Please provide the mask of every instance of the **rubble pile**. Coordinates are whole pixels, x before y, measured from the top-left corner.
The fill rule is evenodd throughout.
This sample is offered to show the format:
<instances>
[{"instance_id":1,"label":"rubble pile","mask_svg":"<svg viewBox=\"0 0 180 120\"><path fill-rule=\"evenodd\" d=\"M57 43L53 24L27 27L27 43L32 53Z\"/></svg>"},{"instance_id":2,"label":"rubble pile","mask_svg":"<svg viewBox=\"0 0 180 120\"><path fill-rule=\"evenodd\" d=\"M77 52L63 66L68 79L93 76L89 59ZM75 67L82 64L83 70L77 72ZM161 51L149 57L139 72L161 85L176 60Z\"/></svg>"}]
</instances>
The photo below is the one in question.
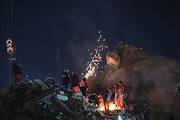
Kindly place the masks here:
<instances>
[{"instance_id":1,"label":"rubble pile","mask_svg":"<svg viewBox=\"0 0 180 120\"><path fill-rule=\"evenodd\" d=\"M150 108L151 117L157 117L159 114L159 110L161 110L163 118L168 118L165 116L173 116L173 120L179 120L180 118L180 89L180 62L166 57L151 53L140 48L119 42L113 50L108 52L106 56L107 63L105 68L96 84L92 84L94 85L88 88L91 89L98 88L97 92L102 90L107 85L113 92L114 90L113 86L121 80L125 86L125 91L129 94L126 102L132 103L132 104L138 101L144 101L154 106ZM93 79L86 80L90 83L97 80Z\"/></svg>"},{"instance_id":2,"label":"rubble pile","mask_svg":"<svg viewBox=\"0 0 180 120\"><path fill-rule=\"evenodd\" d=\"M21 83L12 85L13 86L7 87L1 87L0 90L0 119L3 120L118 120L122 119L124 120L129 119L127 120L135 119L133 120L137 119L129 113L125 113L124 111L115 111L110 114L106 114L102 112L96 107L90 104L82 94L81 92L77 93L73 91L69 91L57 85L52 89L50 89L43 84L38 82L36 86L29 80L28 79L24 79Z\"/></svg>"}]
</instances>

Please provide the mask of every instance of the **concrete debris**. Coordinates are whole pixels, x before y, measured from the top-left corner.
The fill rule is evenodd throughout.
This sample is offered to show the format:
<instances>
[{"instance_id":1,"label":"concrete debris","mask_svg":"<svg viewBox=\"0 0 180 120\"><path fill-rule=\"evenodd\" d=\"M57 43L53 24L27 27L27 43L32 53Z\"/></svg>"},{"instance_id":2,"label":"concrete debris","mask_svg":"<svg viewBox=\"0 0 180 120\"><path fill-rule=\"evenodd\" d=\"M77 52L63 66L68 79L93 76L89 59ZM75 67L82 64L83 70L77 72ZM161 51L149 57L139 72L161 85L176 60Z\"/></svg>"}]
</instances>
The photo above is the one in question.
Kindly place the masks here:
<instances>
[{"instance_id":1,"label":"concrete debris","mask_svg":"<svg viewBox=\"0 0 180 120\"><path fill-rule=\"evenodd\" d=\"M61 95L57 94L56 98L57 96L57 99L64 101L68 101L68 97L64 95Z\"/></svg>"},{"instance_id":2,"label":"concrete debris","mask_svg":"<svg viewBox=\"0 0 180 120\"><path fill-rule=\"evenodd\" d=\"M1 89L0 94L0 95L4 95L8 93L10 90L8 87L5 87Z\"/></svg>"},{"instance_id":3,"label":"concrete debris","mask_svg":"<svg viewBox=\"0 0 180 120\"><path fill-rule=\"evenodd\" d=\"M119 111L114 111L110 113L106 113L102 112L94 106L90 104L82 94L81 91L77 93L73 91L69 91L59 86L55 86L57 87L53 89L42 89L43 85L41 81L35 82L39 85L35 86L32 81L31 83L29 79L24 79L20 84L16 84L9 87L5 87L0 89L0 119L5 120L10 120L8 119L15 120L69 120L122 120L132 120L134 119L131 113L127 113Z\"/></svg>"},{"instance_id":4,"label":"concrete debris","mask_svg":"<svg viewBox=\"0 0 180 120\"><path fill-rule=\"evenodd\" d=\"M48 90L49 89L41 80L37 79L36 79L33 81L43 89L41 90Z\"/></svg>"},{"instance_id":5,"label":"concrete debris","mask_svg":"<svg viewBox=\"0 0 180 120\"><path fill-rule=\"evenodd\" d=\"M173 120L174 119L180 120L180 85L180 62L172 59L155 54L149 52L127 44L123 44L119 42L113 50L108 52L106 56L107 64L99 79L96 84L91 85L90 87L89 83L96 81L95 79L91 78L87 79L89 90L94 90L98 88L98 90L93 92L97 93L103 90L106 85L111 89L113 95L114 85L121 81L122 81L125 86L125 92L129 94L126 100L127 104L132 104L138 101L145 101L154 106L154 110L151 106L150 111L151 116L157 115L158 117L158 112L154 112L155 108L163 110L160 112L164 113L164 116L173 116Z\"/></svg>"}]
</instances>

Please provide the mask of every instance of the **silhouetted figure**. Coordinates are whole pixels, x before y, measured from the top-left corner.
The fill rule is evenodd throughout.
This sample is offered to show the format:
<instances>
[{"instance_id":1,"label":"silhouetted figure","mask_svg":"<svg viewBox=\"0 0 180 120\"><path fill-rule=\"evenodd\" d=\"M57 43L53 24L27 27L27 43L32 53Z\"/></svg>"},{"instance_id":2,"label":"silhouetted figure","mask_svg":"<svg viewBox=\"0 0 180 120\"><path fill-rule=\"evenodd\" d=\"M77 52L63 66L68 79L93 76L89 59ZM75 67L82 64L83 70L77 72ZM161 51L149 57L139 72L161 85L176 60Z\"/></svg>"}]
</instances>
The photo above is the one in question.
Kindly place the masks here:
<instances>
[{"instance_id":1,"label":"silhouetted figure","mask_svg":"<svg viewBox=\"0 0 180 120\"><path fill-rule=\"evenodd\" d=\"M109 88L110 87L105 87L105 88L102 93L102 95L105 107L105 111L109 110L109 106L110 100L112 94ZM107 105L106 106L106 104L107 104Z\"/></svg>"},{"instance_id":2,"label":"silhouetted figure","mask_svg":"<svg viewBox=\"0 0 180 120\"><path fill-rule=\"evenodd\" d=\"M52 73L50 73L48 77L47 77L45 81L47 86L50 88L48 89L51 89L55 87L56 79L54 78L54 74Z\"/></svg>"},{"instance_id":3,"label":"silhouetted figure","mask_svg":"<svg viewBox=\"0 0 180 120\"><path fill-rule=\"evenodd\" d=\"M86 83L86 78L82 78L84 79L79 83L80 92L81 90L82 94L83 95L86 97L86 92L88 88L87 81Z\"/></svg>"},{"instance_id":4,"label":"silhouetted figure","mask_svg":"<svg viewBox=\"0 0 180 120\"><path fill-rule=\"evenodd\" d=\"M77 72L73 72L73 74L71 78L71 83L70 81L72 90L76 91L77 93L78 89L79 81L79 75L78 77Z\"/></svg>"},{"instance_id":5,"label":"silhouetted figure","mask_svg":"<svg viewBox=\"0 0 180 120\"><path fill-rule=\"evenodd\" d=\"M13 81L14 85L18 80L18 82L22 82L21 81L20 75L22 75L21 69L20 69L18 64L16 60L15 63L14 62L12 70L13 74Z\"/></svg>"},{"instance_id":6,"label":"silhouetted figure","mask_svg":"<svg viewBox=\"0 0 180 120\"><path fill-rule=\"evenodd\" d=\"M70 77L69 73L68 75L69 71L68 69L65 69L62 75L62 84L64 88L68 89L68 87L70 83Z\"/></svg>"},{"instance_id":7,"label":"silhouetted figure","mask_svg":"<svg viewBox=\"0 0 180 120\"><path fill-rule=\"evenodd\" d=\"M125 87L122 83L122 81L119 81L119 84L116 84L115 87L115 100L117 100L119 101L116 101L116 105L120 106L118 107L123 107L123 103L124 93L124 89ZM118 100L118 99L119 99L120 100Z\"/></svg>"}]
</instances>

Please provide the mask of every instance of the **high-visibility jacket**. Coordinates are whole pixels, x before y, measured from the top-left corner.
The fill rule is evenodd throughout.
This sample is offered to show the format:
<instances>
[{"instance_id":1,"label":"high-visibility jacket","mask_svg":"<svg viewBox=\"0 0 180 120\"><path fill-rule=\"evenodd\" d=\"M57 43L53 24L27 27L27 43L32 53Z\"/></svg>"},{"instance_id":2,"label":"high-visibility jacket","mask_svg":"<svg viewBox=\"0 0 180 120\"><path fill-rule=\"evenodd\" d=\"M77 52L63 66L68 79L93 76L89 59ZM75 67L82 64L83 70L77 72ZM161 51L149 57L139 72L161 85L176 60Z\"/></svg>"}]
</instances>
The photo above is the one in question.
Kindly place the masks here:
<instances>
[{"instance_id":1,"label":"high-visibility jacket","mask_svg":"<svg viewBox=\"0 0 180 120\"><path fill-rule=\"evenodd\" d=\"M79 83L79 87L87 87L87 83L84 81L82 81Z\"/></svg>"}]
</instances>

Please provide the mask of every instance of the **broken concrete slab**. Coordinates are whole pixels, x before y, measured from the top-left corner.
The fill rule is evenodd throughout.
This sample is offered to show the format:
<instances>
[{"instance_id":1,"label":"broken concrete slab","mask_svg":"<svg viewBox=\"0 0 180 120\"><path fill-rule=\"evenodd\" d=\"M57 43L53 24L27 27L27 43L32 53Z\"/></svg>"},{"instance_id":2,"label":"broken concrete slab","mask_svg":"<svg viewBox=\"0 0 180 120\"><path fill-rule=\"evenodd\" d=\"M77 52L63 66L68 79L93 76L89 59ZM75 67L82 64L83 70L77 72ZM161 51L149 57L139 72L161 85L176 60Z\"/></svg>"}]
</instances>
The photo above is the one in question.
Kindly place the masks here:
<instances>
[{"instance_id":1,"label":"broken concrete slab","mask_svg":"<svg viewBox=\"0 0 180 120\"><path fill-rule=\"evenodd\" d=\"M110 118L111 117L106 115L99 111L102 114L97 114L96 108L95 106L91 106L88 102L84 97L81 92L77 93L73 91L69 91L58 86L56 88L52 89L43 90L37 86L33 86L29 84L20 83L20 84L13 85L9 87L10 91L8 92L4 92L7 94L4 94L3 99L0 100L0 114L2 114L7 113L12 115L14 117L10 119L16 118L20 120L20 119L39 120L41 119L46 120L60 120L58 119L65 120L78 119L85 120L89 119L94 120L102 120ZM5 116L1 115L0 119L5 119L3 120L9 119L9 116ZM113 120L116 116L111 116ZM4 90L3 87L2 90Z\"/></svg>"},{"instance_id":2,"label":"broken concrete slab","mask_svg":"<svg viewBox=\"0 0 180 120\"><path fill-rule=\"evenodd\" d=\"M64 103L57 99L52 99L52 103L57 106L57 107L59 110L64 112L65 114L69 115L70 118L77 119L77 116L67 107Z\"/></svg>"},{"instance_id":3,"label":"broken concrete slab","mask_svg":"<svg viewBox=\"0 0 180 120\"><path fill-rule=\"evenodd\" d=\"M2 95L2 96L6 94L10 91L10 88L6 87L5 87L1 89L0 90L0 95Z\"/></svg>"},{"instance_id":4,"label":"broken concrete slab","mask_svg":"<svg viewBox=\"0 0 180 120\"><path fill-rule=\"evenodd\" d=\"M38 85L42 87L42 90L46 90L49 89L41 80L37 79L35 79L34 82Z\"/></svg>"},{"instance_id":5,"label":"broken concrete slab","mask_svg":"<svg viewBox=\"0 0 180 120\"><path fill-rule=\"evenodd\" d=\"M57 99L64 101L68 101L68 97L64 95L57 94L56 98L57 96Z\"/></svg>"}]
</instances>

